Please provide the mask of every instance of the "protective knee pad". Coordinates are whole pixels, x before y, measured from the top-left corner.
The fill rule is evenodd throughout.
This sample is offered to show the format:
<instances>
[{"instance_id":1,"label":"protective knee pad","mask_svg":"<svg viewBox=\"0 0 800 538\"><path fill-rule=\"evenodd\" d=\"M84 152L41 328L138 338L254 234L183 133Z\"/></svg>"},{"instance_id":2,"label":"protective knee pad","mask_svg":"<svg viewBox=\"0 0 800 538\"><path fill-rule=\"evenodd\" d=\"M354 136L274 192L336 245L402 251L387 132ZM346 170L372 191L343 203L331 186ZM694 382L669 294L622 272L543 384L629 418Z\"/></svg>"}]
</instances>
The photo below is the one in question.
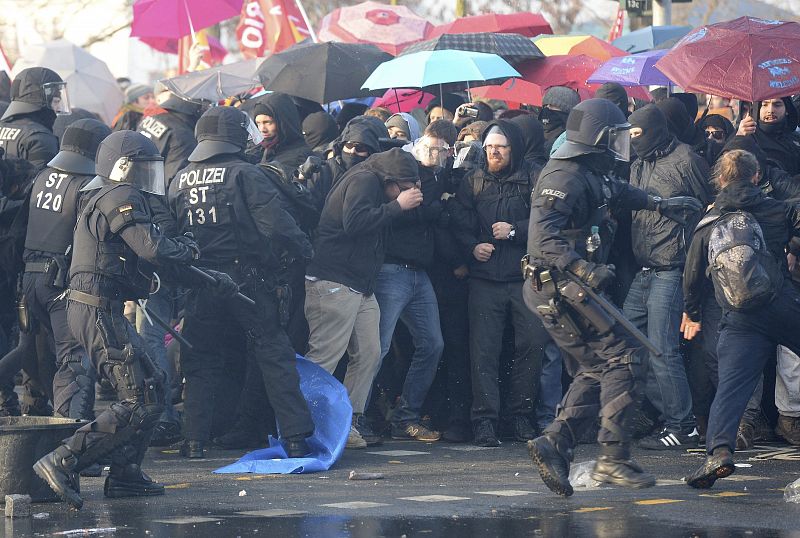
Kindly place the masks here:
<instances>
[{"instance_id":1,"label":"protective knee pad","mask_svg":"<svg viewBox=\"0 0 800 538\"><path fill-rule=\"evenodd\" d=\"M89 420L93 418L93 414L95 391L94 387L95 377L92 371L87 371L84 364L80 360L63 363L55 375L53 384L54 404L55 412L62 417L84 419Z\"/></svg>"}]
</instances>

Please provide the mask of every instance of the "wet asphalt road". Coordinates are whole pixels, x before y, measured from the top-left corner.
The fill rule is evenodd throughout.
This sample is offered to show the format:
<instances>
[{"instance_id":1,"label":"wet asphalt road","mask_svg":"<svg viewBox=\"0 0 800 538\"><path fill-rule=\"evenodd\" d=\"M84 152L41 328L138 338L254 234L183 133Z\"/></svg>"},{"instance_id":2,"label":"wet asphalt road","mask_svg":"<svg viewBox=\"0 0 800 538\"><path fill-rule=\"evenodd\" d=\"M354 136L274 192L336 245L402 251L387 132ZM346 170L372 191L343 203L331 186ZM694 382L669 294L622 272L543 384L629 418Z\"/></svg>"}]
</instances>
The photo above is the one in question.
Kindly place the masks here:
<instances>
[{"instance_id":1,"label":"wet asphalt road","mask_svg":"<svg viewBox=\"0 0 800 538\"><path fill-rule=\"evenodd\" d=\"M212 450L206 460L185 460L173 451L152 449L144 466L150 475L167 485L167 495L155 498L106 500L102 493L103 478L83 478L81 484L86 502L81 512L70 511L62 504L34 504L35 518L5 520L0 532L7 536L151 536L155 537L258 536L285 538L306 537L492 537L573 536L800 537L800 504L784 503L783 488L800 476L800 451L784 445L768 445L737 454L737 473L705 492L689 488L679 480L702 461L700 452L660 453L636 450L634 457L660 480L656 487L643 490L612 488L577 488L574 496L566 500L552 495L540 480L522 443L506 443L498 449L480 449L467 445L391 441L379 447L347 452L332 470L306 475L214 475L210 471L235 460L239 454ZM384 473L384 480L348 481L349 471ZM597 447L584 445L577 450L575 462L592 460ZM99 529L92 535L82 529Z\"/></svg>"}]
</instances>

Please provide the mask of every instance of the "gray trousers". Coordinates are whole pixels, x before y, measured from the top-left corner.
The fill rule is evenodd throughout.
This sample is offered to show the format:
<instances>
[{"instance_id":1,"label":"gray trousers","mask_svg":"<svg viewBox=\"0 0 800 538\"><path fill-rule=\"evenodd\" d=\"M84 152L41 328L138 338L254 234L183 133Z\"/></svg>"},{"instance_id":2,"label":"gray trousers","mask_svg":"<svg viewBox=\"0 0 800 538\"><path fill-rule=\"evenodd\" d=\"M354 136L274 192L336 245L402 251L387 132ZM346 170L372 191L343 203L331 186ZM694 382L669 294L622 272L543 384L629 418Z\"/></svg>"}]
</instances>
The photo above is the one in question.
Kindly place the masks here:
<instances>
[{"instance_id":1,"label":"gray trousers","mask_svg":"<svg viewBox=\"0 0 800 538\"><path fill-rule=\"evenodd\" d=\"M775 403L778 410L781 415L789 417L800 417L800 357L784 346L778 346L777 369L775 395Z\"/></svg>"}]
</instances>

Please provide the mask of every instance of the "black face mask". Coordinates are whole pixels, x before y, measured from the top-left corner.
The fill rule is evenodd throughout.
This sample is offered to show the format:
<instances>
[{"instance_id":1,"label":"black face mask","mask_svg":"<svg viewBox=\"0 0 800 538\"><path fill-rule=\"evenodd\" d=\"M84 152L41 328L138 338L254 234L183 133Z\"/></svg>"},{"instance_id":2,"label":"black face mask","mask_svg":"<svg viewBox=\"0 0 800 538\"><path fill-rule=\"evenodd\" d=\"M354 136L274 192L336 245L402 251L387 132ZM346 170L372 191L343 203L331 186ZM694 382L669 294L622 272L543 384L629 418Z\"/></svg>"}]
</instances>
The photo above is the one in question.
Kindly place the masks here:
<instances>
[{"instance_id":1,"label":"black face mask","mask_svg":"<svg viewBox=\"0 0 800 538\"><path fill-rule=\"evenodd\" d=\"M354 166L364 161L368 158L354 153L341 152L341 159L343 163L348 170Z\"/></svg>"},{"instance_id":2,"label":"black face mask","mask_svg":"<svg viewBox=\"0 0 800 538\"><path fill-rule=\"evenodd\" d=\"M639 136L631 139L631 146L637 156L643 160L648 160L655 156L656 153L667 145L669 141L669 132L664 128L654 126L650 126L642 131Z\"/></svg>"},{"instance_id":3,"label":"black face mask","mask_svg":"<svg viewBox=\"0 0 800 538\"><path fill-rule=\"evenodd\" d=\"M546 108L542 108L538 119L543 123L545 137L548 141L552 138L555 138L565 130L566 122L569 114L567 113Z\"/></svg>"},{"instance_id":4,"label":"black face mask","mask_svg":"<svg viewBox=\"0 0 800 538\"><path fill-rule=\"evenodd\" d=\"M787 118L785 115L782 119L776 122L766 123L768 122L759 122L759 126L762 131L768 134L776 134L784 132L786 130L787 122Z\"/></svg>"}]
</instances>

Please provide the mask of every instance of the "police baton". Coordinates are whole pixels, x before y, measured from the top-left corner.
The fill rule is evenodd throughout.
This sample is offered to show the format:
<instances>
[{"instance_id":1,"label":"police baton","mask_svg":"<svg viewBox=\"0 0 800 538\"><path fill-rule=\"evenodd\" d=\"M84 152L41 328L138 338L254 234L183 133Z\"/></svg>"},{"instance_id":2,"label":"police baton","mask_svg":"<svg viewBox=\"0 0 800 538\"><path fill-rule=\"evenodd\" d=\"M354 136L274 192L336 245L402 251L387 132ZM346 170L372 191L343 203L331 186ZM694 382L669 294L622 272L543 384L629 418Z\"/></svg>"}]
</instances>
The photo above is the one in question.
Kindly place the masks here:
<instances>
[{"instance_id":1,"label":"police baton","mask_svg":"<svg viewBox=\"0 0 800 538\"><path fill-rule=\"evenodd\" d=\"M168 332L182 346L184 346L190 350L194 349L191 343L187 340L167 322L152 312L147 309L145 300L139 300L138 303L144 312L147 319L153 321Z\"/></svg>"},{"instance_id":2,"label":"police baton","mask_svg":"<svg viewBox=\"0 0 800 538\"><path fill-rule=\"evenodd\" d=\"M632 336L650 351L654 355L658 357L662 356L662 352L633 324L611 303L574 275L568 271L561 273L577 285L587 296L593 300L609 315L616 321Z\"/></svg>"},{"instance_id":3,"label":"police baton","mask_svg":"<svg viewBox=\"0 0 800 538\"><path fill-rule=\"evenodd\" d=\"M201 269L192 265L188 265L189 270L197 276L201 278L210 284L216 284L216 279L212 276ZM256 302L254 300L238 291L234 297L247 304L251 306L256 306Z\"/></svg>"}]
</instances>

